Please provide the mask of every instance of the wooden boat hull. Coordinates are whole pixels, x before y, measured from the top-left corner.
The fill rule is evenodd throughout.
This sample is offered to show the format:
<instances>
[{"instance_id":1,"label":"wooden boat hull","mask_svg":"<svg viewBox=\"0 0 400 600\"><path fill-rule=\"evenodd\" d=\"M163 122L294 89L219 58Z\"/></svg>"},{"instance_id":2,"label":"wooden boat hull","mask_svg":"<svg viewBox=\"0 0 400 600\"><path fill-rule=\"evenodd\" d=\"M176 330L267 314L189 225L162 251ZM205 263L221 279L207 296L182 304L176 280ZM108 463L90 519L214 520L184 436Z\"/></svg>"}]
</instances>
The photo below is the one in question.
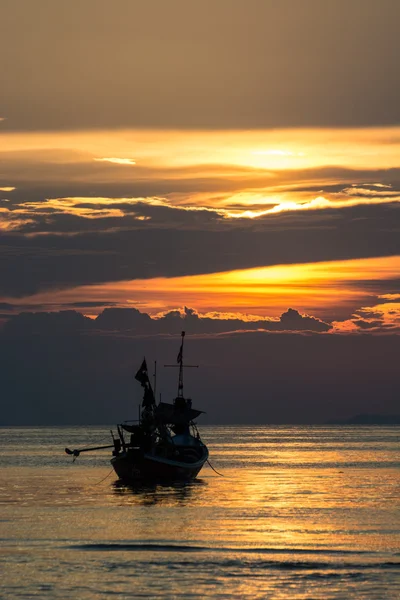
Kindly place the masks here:
<instances>
[{"instance_id":1,"label":"wooden boat hull","mask_svg":"<svg viewBox=\"0 0 400 600\"><path fill-rule=\"evenodd\" d=\"M200 471L208 458L208 449L204 446L202 455L196 462L189 462L170 459L150 454L143 453L139 450L130 450L111 459L111 463L117 475L121 480L128 481L141 481L145 480L160 481L186 481L194 479Z\"/></svg>"}]
</instances>

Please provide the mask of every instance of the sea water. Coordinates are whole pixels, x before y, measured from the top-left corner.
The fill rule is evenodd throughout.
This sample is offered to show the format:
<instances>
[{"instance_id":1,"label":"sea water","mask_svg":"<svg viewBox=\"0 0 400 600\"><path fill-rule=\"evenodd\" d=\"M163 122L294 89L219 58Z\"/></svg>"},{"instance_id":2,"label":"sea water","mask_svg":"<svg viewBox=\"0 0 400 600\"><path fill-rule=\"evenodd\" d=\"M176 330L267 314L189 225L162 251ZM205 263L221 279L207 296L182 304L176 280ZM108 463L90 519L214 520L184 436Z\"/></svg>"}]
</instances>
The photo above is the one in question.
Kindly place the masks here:
<instances>
[{"instance_id":1,"label":"sea water","mask_svg":"<svg viewBox=\"0 0 400 600\"><path fill-rule=\"evenodd\" d=\"M1 589L1 598L38 598L91 600L96 598L169 598L390 599L400 598L399 427L299 426L203 426L202 435L210 450L210 462L220 475L207 466L191 484L132 486L119 485L109 463L110 451L82 454L75 462L63 452L66 445L71 448L107 444L110 440L107 427L1 428Z\"/></svg>"}]
</instances>

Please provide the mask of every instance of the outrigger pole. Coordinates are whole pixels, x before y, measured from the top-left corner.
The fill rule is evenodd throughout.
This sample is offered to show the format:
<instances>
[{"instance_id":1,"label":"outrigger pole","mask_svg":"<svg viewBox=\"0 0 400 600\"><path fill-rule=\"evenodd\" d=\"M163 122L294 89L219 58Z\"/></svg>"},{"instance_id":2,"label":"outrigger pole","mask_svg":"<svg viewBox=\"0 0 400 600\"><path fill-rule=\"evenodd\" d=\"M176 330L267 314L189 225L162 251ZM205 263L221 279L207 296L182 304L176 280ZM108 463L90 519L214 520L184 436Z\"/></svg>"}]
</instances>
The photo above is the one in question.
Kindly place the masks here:
<instances>
[{"instance_id":1,"label":"outrigger pole","mask_svg":"<svg viewBox=\"0 0 400 600\"><path fill-rule=\"evenodd\" d=\"M69 448L65 448L65 452L69 455L72 455L76 457L82 452L92 451L101 449L105 449L114 448L114 444L110 445L106 445L97 447L84 448L79 450L78 449L70 450Z\"/></svg>"}]
</instances>

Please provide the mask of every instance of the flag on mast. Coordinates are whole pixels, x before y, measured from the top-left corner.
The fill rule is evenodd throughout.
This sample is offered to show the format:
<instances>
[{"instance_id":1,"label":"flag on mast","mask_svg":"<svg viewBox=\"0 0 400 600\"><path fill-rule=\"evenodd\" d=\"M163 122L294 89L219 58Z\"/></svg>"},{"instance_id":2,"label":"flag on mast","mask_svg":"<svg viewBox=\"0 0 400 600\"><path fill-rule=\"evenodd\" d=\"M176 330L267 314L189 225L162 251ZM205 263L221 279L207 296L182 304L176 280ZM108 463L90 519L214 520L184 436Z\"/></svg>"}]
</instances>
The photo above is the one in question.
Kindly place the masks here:
<instances>
[{"instance_id":1,"label":"flag on mast","mask_svg":"<svg viewBox=\"0 0 400 600\"><path fill-rule=\"evenodd\" d=\"M142 385L143 387L149 381L148 377L148 373L146 359L144 358L141 366L137 372L135 376L135 379L139 381Z\"/></svg>"}]
</instances>

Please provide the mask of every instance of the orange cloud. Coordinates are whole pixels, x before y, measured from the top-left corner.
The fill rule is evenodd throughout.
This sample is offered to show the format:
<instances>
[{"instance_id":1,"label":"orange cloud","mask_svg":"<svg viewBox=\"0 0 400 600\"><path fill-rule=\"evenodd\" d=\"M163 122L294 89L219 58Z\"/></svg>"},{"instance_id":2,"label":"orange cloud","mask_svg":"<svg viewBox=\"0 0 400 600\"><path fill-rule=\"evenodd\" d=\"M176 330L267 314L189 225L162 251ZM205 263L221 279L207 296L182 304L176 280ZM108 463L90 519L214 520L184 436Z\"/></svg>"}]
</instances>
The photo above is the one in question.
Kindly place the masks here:
<instances>
[{"instance_id":1,"label":"orange cloud","mask_svg":"<svg viewBox=\"0 0 400 600\"><path fill-rule=\"evenodd\" d=\"M134 157L143 165L155 165L167 167L202 165L224 165L245 166L257 169L301 169L326 165L335 166L345 165L349 168L389 168L399 166L400 146L400 127L373 128L297 129L207 131L203 130L110 130L88 131L24 132L20 133L2 132L0 136L1 147L9 152L33 150L37 152L55 149L69 151L76 149L86 156Z\"/></svg>"},{"instance_id":2,"label":"orange cloud","mask_svg":"<svg viewBox=\"0 0 400 600\"><path fill-rule=\"evenodd\" d=\"M78 300L103 302L113 301L119 306L134 306L155 315L183 305L195 306L200 313L239 313L243 319L253 320L253 316L275 318L279 317L289 306L293 306L302 313L311 314L325 320L327 315L349 315L358 307L366 305L366 299L378 297L369 288L370 283L394 279L400 271L400 256L378 258L275 266L210 274L181 277L142 279L76 287L71 289L40 293L24 300L38 305L52 302L60 305ZM381 304L379 310L388 314L387 304ZM344 327L358 329L350 320Z\"/></svg>"},{"instance_id":3,"label":"orange cloud","mask_svg":"<svg viewBox=\"0 0 400 600\"><path fill-rule=\"evenodd\" d=\"M334 321L333 324L335 331L342 332L378 332L395 333L400 332L400 303L388 302L388 303L366 306L359 309L353 314L351 318L344 321ZM389 294L386 296L393 296Z\"/></svg>"},{"instance_id":4,"label":"orange cloud","mask_svg":"<svg viewBox=\"0 0 400 600\"><path fill-rule=\"evenodd\" d=\"M102 162L108 162L116 164L125 165L135 165L136 163L133 159L129 158L94 158L95 161Z\"/></svg>"}]
</instances>

